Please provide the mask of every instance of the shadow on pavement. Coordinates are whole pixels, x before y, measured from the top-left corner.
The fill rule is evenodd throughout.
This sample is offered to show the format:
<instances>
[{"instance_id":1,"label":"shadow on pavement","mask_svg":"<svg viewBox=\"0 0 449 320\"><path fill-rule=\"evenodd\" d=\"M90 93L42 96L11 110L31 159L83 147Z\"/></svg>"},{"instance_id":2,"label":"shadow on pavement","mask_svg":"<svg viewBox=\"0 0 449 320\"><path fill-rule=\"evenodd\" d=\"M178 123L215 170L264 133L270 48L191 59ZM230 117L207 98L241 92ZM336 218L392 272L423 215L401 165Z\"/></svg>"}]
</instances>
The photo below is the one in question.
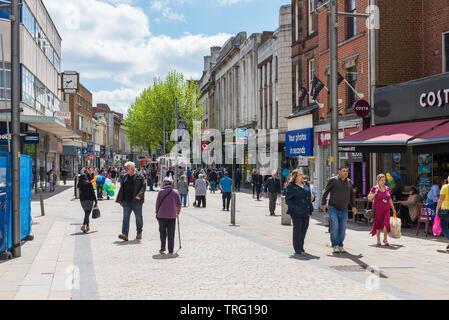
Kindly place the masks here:
<instances>
[{"instance_id":1,"label":"shadow on pavement","mask_svg":"<svg viewBox=\"0 0 449 320\"><path fill-rule=\"evenodd\" d=\"M298 260L305 261L316 259L319 260L320 258L320 257L305 253L304 253L300 255L298 254L294 254L289 257L289 258Z\"/></svg>"},{"instance_id":2,"label":"shadow on pavement","mask_svg":"<svg viewBox=\"0 0 449 320\"><path fill-rule=\"evenodd\" d=\"M67 186L62 185L64 186L56 186L55 188L55 192L50 192L48 191L42 192L40 189L38 193L33 193L32 198L32 202L40 201L40 194L44 195L43 196L43 200L46 200L52 197L69 189L73 189L73 186L65 185Z\"/></svg>"},{"instance_id":3,"label":"shadow on pavement","mask_svg":"<svg viewBox=\"0 0 449 320\"><path fill-rule=\"evenodd\" d=\"M92 231L90 232L85 233L83 232L79 232L71 234L71 236L83 235L87 235L99 232L97 231Z\"/></svg>"},{"instance_id":4,"label":"shadow on pavement","mask_svg":"<svg viewBox=\"0 0 449 320\"><path fill-rule=\"evenodd\" d=\"M381 245L383 246L379 246L376 244L372 244L374 245L368 245L371 247L380 248L382 249L397 250L404 247L403 245L391 244L388 245L390 246Z\"/></svg>"},{"instance_id":5,"label":"shadow on pavement","mask_svg":"<svg viewBox=\"0 0 449 320\"><path fill-rule=\"evenodd\" d=\"M437 252L447 254L449 254L449 251L445 250L437 250Z\"/></svg>"},{"instance_id":6,"label":"shadow on pavement","mask_svg":"<svg viewBox=\"0 0 449 320\"><path fill-rule=\"evenodd\" d=\"M119 241L115 241L113 244L120 246L127 245L141 244L141 240L135 239L136 240L126 241L121 240Z\"/></svg>"},{"instance_id":7,"label":"shadow on pavement","mask_svg":"<svg viewBox=\"0 0 449 320\"><path fill-rule=\"evenodd\" d=\"M343 259L348 259L352 261L358 265L364 270L367 270L370 266L361 260L361 258L364 256L361 254L357 255L353 255L347 252L345 253L333 253L332 255L328 255L329 257L333 257ZM382 278L387 279L388 277L381 272L380 270L379 273L380 278Z\"/></svg>"},{"instance_id":8,"label":"shadow on pavement","mask_svg":"<svg viewBox=\"0 0 449 320\"><path fill-rule=\"evenodd\" d=\"M179 257L180 256L176 253L172 254L157 254L152 256L152 258L157 260L172 259Z\"/></svg>"}]
</instances>

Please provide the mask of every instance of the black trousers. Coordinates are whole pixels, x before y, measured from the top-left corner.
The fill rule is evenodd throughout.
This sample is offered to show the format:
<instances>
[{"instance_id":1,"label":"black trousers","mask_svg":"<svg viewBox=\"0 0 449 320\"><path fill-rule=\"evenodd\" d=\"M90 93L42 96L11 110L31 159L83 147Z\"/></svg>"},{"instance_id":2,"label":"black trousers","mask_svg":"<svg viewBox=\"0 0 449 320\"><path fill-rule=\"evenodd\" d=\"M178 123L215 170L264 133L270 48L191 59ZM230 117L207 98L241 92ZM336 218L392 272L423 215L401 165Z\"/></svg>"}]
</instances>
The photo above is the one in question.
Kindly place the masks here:
<instances>
[{"instance_id":1,"label":"black trousers","mask_svg":"<svg viewBox=\"0 0 449 320\"><path fill-rule=\"evenodd\" d=\"M229 207L231 199L231 192L224 192L222 193L223 205L223 209L229 210Z\"/></svg>"},{"instance_id":2,"label":"black trousers","mask_svg":"<svg viewBox=\"0 0 449 320\"><path fill-rule=\"evenodd\" d=\"M87 209L89 210L84 210L85 214L83 225L89 226L89 220L90 214L92 210L93 209Z\"/></svg>"},{"instance_id":3,"label":"black trousers","mask_svg":"<svg viewBox=\"0 0 449 320\"><path fill-rule=\"evenodd\" d=\"M235 183L235 188L237 191L241 191L240 190L241 181L236 180Z\"/></svg>"},{"instance_id":4,"label":"black trousers","mask_svg":"<svg viewBox=\"0 0 449 320\"><path fill-rule=\"evenodd\" d=\"M256 184L255 187L256 185L257 200L261 199L260 198L261 189L262 185L260 184Z\"/></svg>"},{"instance_id":5,"label":"black trousers","mask_svg":"<svg viewBox=\"0 0 449 320\"><path fill-rule=\"evenodd\" d=\"M196 196L196 206L199 207L201 206L201 202L204 209L206 206L206 196Z\"/></svg>"},{"instance_id":6,"label":"black trousers","mask_svg":"<svg viewBox=\"0 0 449 320\"><path fill-rule=\"evenodd\" d=\"M166 243L168 239L168 247L169 253L173 253L174 249L174 241L176 225L176 219L170 219L158 218L159 226L160 237L161 243L161 249L166 249Z\"/></svg>"},{"instance_id":7,"label":"black trousers","mask_svg":"<svg viewBox=\"0 0 449 320\"><path fill-rule=\"evenodd\" d=\"M293 227L293 245L295 252L299 254L303 252L304 250L304 242L305 238L309 225L310 216L308 215L292 214L291 217L292 217Z\"/></svg>"},{"instance_id":8,"label":"black trousers","mask_svg":"<svg viewBox=\"0 0 449 320\"><path fill-rule=\"evenodd\" d=\"M254 183L252 186L252 194L254 198L256 186Z\"/></svg>"}]
</instances>

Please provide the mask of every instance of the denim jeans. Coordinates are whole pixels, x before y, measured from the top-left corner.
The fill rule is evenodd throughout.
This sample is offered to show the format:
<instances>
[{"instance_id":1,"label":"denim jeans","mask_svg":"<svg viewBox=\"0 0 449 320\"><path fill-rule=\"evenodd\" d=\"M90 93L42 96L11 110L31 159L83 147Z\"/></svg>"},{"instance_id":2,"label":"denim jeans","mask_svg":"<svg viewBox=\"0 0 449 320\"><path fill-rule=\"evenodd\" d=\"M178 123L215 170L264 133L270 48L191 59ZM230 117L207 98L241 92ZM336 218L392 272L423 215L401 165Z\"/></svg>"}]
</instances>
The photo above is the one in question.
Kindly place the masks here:
<instances>
[{"instance_id":1,"label":"denim jeans","mask_svg":"<svg viewBox=\"0 0 449 320\"><path fill-rule=\"evenodd\" d=\"M449 217L443 217L445 218L440 218L440 225L443 233L448 240L449 238L449 230L448 226L449 222Z\"/></svg>"},{"instance_id":2,"label":"denim jeans","mask_svg":"<svg viewBox=\"0 0 449 320\"><path fill-rule=\"evenodd\" d=\"M149 179L149 183L150 191L154 191L153 184L154 186L154 180L153 179Z\"/></svg>"},{"instance_id":3,"label":"denim jeans","mask_svg":"<svg viewBox=\"0 0 449 320\"><path fill-rule=\"evenodd\" d=\"M334 207L329 205L328 209L330 228L330 235L332 246L342 246L345 238L345 234L348 216L348 209L340 210Z\"/></svg>"},{"instance_id":4,"label":"denim jeans","mask_svg":"<svg viewBox=\"0 0 449 320\"><path fill-rule=\"evenodd\" d=\"M304 242L307 231L309 226L310 216L306 215L292 214L291 216L293 224L293 245L295 252L296 253L301 254L304 250Z\"/></svg>"},{"instance_id":5,"label":"denim jeans","mask_svg":"<svg viewBox=\"0 0 449 320\"><path fill-rule=\"evenodd\" d=\"M97 183L97 198L98 198L102 199L103 197L103 183Z\"/></svg>"},{"instance_id":6,"label":"denim jeans","mask_svg":"<svg viewBox=\"0 0 449 320\"><path fill-rule=\"evenodd\" d=\"M136 219L137 234L142 234L143 225L143 221L142 210L143 204L141 203L129 202L123 202L123 215L122 234L128 236L129 230L129 225L131 213L133 211L135 215Z\"/></svg>"},{"instance_id":7,"label":"denim jeans","mask_svg":"<svg viewBox=\"0 0 449 320\"><path fill-rule=\"evenodd\" d=\"M214 192L215 194L216 188L216 183L215 181L211 181L210 184L211 192Z\"/></svg>"},{"instance_id":8,"label":"denim jeans","mask_svg":"<svg viewBox=\"0 0 449 320\"><path fill-rule=\"evenodd\" d=\"M182 203L183 203L184 206L186 206L187 200L187 194L180 194L180 198Z\"/></svg>"}]
</instances>

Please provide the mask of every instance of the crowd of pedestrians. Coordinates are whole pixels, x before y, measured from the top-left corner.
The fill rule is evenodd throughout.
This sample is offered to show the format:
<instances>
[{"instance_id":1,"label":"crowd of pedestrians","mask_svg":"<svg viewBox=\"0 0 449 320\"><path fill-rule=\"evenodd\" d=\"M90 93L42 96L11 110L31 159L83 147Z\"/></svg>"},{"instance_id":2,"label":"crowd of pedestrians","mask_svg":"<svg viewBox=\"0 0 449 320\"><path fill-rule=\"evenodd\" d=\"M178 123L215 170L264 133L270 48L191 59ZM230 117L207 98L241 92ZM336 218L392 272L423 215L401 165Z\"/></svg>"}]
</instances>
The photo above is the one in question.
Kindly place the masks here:
<instances>
[{"instance_id":1,"label":"crowd of pedestrians","mask_svg":"<svg viewBox=\"0 0 449 320\"><path fill-rule=\"evenodd\" d=\"M134 163L128 162L123 169L113 167L109 169L83 168L77 186L80 191L80 199L84 214L82 232L90 232L89 216L103 194L102 190L104 182L108 177L115 185L118 180L121 184L115 201L123 207L122 231L118 238L125 241L129 241L129 225L131 213L135 214L137 233L136 240L142 239L143 229L143 206L147 184L150 191L155 191L159 178L163 178L155 206L160 235L161 245L160 253L173 253L176 222L182 207L187 207L190 184L195 189L194 207L205 208L208 189L212 195L219 191L222 195L222 211L229 211L233 192L239 192L243 175L238 167L233 176L225 168L205 170L178 169L177 189L174 188L174 168L162 167L160 173L157 166L137 169ZM292 171L284 184L275 171L268 175L262 175L259 169L254 169L251 174L252 197L262 202L261 193L268 199L268 210L271 216L275 216L276 207L284 192L287 211L293 221L293 247L296 255L305 253L304 244L311 216L314 210L313 203L316 197L301 167ZM321 210L329 215L329 226L330 240L334 253L346 253L344 246L349 210L356 216L355 194L357 190L348 177L349 171L347 167L340 167L337 175L332 177L328 181L321 197ZM376 184L370 190L367 199L373 203L374 218L370 235L377 238L377 246L389 246L388 237L391 231L391 211L395 217L397 213L392 197L392 193L387 184L387 177L383 174L378 174ZM440 217L442 233L449 239L449 186L446 180L436 180L427 197L428 206ZM415 187L411 187L407 200L399 202L401 206L400 215L404 227L409 227L410 223L416 220L419 214L417 205L421 200ZM93 183L95 177L97 192L96 196ZM381 233L383 233L383 241L381 242Z\"/></svg>"}]
</instances>

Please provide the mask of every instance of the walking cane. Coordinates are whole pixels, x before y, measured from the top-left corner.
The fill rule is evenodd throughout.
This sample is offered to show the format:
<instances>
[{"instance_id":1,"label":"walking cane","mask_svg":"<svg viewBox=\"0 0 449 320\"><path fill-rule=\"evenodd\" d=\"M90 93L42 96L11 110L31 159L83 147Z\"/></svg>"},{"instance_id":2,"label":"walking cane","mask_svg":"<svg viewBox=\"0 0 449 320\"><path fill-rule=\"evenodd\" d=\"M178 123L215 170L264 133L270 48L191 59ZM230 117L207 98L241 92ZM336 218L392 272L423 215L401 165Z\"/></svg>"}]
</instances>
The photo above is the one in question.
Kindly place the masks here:
<instances>
[{"instance_id":1,"label":"walking cane","mask_svg":"<svg viewBox=\"0 0 449 320\"><path fill-rule=\"evenodd\" d=\"M181 248L181 244L180 229L179 216L177 216L178 230L179 246L178 253Z\"/></svg>"}]
</instances>

